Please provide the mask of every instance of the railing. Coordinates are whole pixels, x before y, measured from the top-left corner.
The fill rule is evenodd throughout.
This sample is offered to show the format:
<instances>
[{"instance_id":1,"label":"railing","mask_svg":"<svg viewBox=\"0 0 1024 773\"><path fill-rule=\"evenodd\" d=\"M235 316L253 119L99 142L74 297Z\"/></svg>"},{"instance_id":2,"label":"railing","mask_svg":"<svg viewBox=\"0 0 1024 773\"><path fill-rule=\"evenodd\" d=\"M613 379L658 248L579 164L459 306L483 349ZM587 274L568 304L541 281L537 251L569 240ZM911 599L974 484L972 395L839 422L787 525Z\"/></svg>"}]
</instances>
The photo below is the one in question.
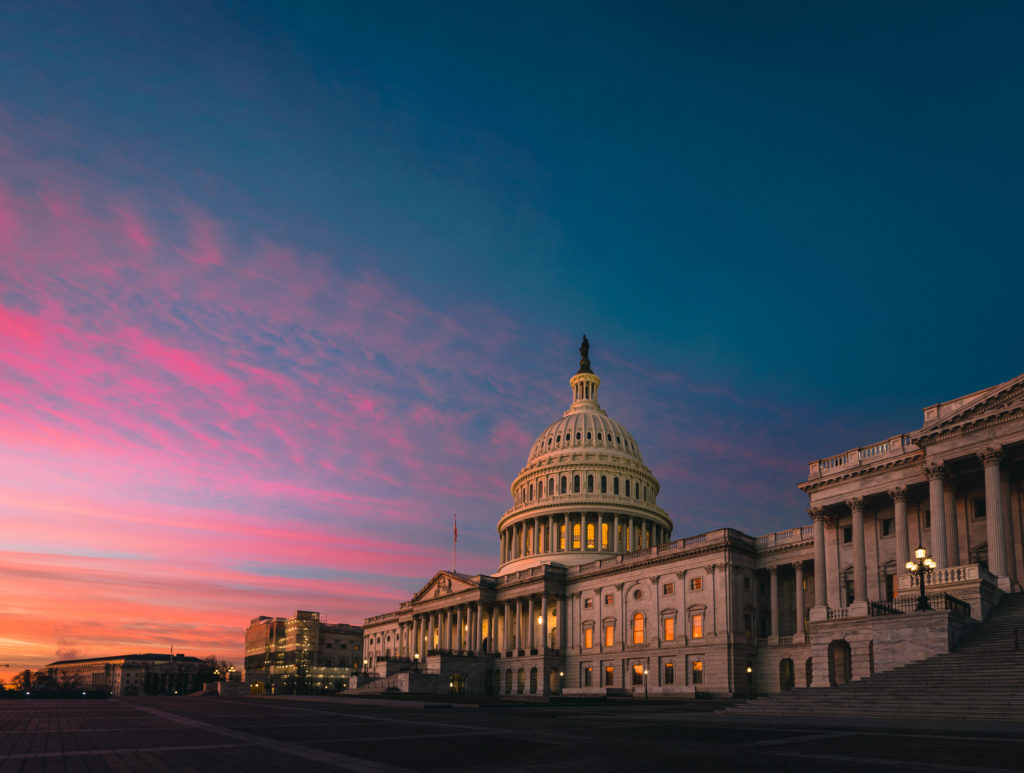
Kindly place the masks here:
<instances>
[{"instance_id":1,"label":"railing","mask_svg":"<svg viewBox=\"0 0 1024 773\"><path fill-rule=\"evenodd\" d=\"M757 637L757 647L763 647L769 644L770 637Z\"/></svg>"},{"instance_id":2,"label":"railing","mask_svg":"<svg viewBox=\"0 0 1024 773\"><path fill-rule=\"evenodd\" d=\"M843 469L855 467L864 464L869 464L878 459L889 458L920 450L907 435L899 435L865 446L851 449L840 454L810 462L808 480L825 477Z\"/></svg>"},{"instance_id":3,"label":"railing","mask_svg":"<svg viewBox=\"0 0 1024 773\"><path fill-rule=\"evenodd\" d=\"M846 619L848 616L848 607L833 608L829 607L827 610L827 620L838 619Z\"/></svg>"},{"instance_id":4,"label":"railing","mask_svg":"<svg viewBox=\"0 0 1024 773\"><path fill-rule=\"evenodd\" d=\"M868 602L869 616L880 616L904 614L918 611L919 597L909 595L886 601ZM947 593L926 595L931 610L941 611L945 610L958 617L967 618L971 617L971 609L968 603Z\"/></svg>"},{"instance_id":5,"label":"railing","mask_svg":"<svg viewBox=\"0 0 1024 773\"><path fill-rule=\"evenodd\" d=\"M968 564L959 566L936 569L925 575L925 584L929 586L986 580L992 583L996 583L996 578L983 566L979 564ZM907 574L901 574L897 580L901 591L911 591L917 587L918 582L917 578Z\"/></svg>"},{"instance_id":6,"label":"railing","mask_svg":"<svg viewBox=\"0 0 1024 773\"><path fill-rule=\"evenodd\" d=\"M759 547L769 547L779 545L787 544L813 538L813 526L807 526L790 529L756 537L755 544Z\"/></svg>"}]
</instances>

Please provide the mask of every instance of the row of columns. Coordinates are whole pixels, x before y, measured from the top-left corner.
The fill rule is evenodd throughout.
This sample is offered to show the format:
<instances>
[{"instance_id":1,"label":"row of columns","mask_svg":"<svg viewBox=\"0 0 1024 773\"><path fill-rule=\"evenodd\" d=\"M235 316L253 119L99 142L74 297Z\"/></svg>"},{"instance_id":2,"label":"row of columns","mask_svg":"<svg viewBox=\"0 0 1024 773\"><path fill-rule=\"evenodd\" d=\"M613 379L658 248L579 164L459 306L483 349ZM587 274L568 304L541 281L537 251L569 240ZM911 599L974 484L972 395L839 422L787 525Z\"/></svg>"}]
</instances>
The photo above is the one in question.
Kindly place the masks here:
<instances>
[{"instance_id":1,"label":"row of columns","mask_svg":"<svg viewBox=\"0 0 1024 773\"><path fill-rule=\"evenodd\" d=\"M581 512L538 516L513 523L501 532L501 556L504 563L529 555L564 552L627 552L660 544L668 538L668 530L644 518L625 515ZM579 526L579 548L573 548L573 528ZM588 546L587 526L594 526L593 544ZM606 548L603 539L603 526L609 526L610 532ZM565 537L564 547L559 547L563 530ZM620 527L623 535L620 540Z\"/></svg>"},{"instance_id":2,"label":"row of columns","mask_svg":"<svg viewBox=\"0 0 1024 773\"><path fill-rule=\"evenodd\" d=\"M1008 585L1005 521L1000 474L1000 465L1004 455L1001 447L991 447L977 454L984 470L986 513L986 533L989 571L1001 581L1000 585ZM943 462L929 462L923 466L928 480L931 518L931 554L939 569L950 565L947 529L945 480L947 471ZM852 516L854 591L854 604L867 602L866 564L864 534L864 499L858 496L847 500ZM897 571L902 574L905 561L911 558L907 517L907 486L898 486L887 492L893 498L897 553ZM821 508L814 508L810 512L814 526L815 574L815 606L825 607L825 549L824 526L825 514Z\"/></svg>"},{"instance_id":3,"label":"row of columns","mask_svg":"<svg viewBox=\"0 0 1024 773\"><path fill-rule=\"evenodd\" d=\"M794 636L799 638L805 633L804 618L804 561L799 561L792 564L795 575L795 602L796 616ZM770 583L770 617L771 635L778 638L779 634L779 591L778 572L779 566L768 567Z\"/></svg>"},{"instance_id":4,"label":"row of columns","mask_svg":"<svg viewBox=\"0 0 1024 773\"><path fill-rule=\"evenodd\" d=\"M399 636L399 655L410 660L418 654L420 659L425 658L428 651L436 649L469 652L482 655L518 649L536 649L548 646L550 605L548 594L533 594L492 605L477 602L415 615L411 621L401 624ZM555 612L555 628L558 638L554 648L565 649L565 600L558 597ZM484 626L487 620L486 637Z\"/></svg>"}]
</instances>

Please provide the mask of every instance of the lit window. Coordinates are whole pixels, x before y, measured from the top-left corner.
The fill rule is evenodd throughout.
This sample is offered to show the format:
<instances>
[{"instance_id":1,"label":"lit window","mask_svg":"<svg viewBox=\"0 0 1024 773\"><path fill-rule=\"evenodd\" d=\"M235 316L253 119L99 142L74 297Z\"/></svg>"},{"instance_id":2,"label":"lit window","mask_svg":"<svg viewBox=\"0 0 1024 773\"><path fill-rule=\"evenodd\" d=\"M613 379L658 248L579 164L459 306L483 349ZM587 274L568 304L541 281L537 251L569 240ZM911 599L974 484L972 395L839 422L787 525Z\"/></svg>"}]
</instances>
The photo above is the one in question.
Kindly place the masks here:
<instances>
[{"instance_id":1,"label":"lit window","mask_svg":"<svg viewBox=\"0 0 1024 773\"><path fill-rule=\"evenodd\" d=\"M693 660L691 669L692 675L692 683L695 685L703 683L703 660Z\"/></svg>"},{"instance_id":2,"label":"lit window","mask_svg":"<svg viewBox=\"0 0 1024 773\"><path fill-rule=\"evenodd\" d=\"M601 545L602 549L607 549L609 546L609 534L610 532L608 523L602 523L601 532Z\"/></svg>"},{"instance_id":3,"label":"lit window","mask_svg":"<svg viewBox=\"0 0 1024 773\"><path fill-rule=\"evenodd\" d=\"M572 550L579 550L580 548L581 535L580 530L580 524L575 522L572 526Z\"/></svg>"},{"instance_id":4,"label":"lit window","mask_svg":"<svg viewBox=\"0 0 1024 773\"><path fill-rule=\"evenodd\" d=\"M614 666L607 666L605 669L605 685L610 687L614 685Z\"/></svg>"},{"instance_id":5,"label":"lit window","mask_svg":"<svg viewBox=\"0 0 1024 773\"><path fill-rule=\"evenodd\" d=\"M605 646L610 647L614 646L614 624L609 624L605 626Z\"/></svg>"},{"instance_id":6,"label":"lit window","mask_svg":"<svg viewBox=\"0 0 1024 773\"><path fill-rule=\"evenodd\" d=\"M584 631L584 648L589 649L593 647L593 628L588 627Z\"/></svg>"},{"instance_id":7,"label":"lit window","mask_svg":"<svg viewBox=\"0 0 1024 773\"><path fill-rule=\"evenodd\" d=\"M604 597L604 605L610 605L614 603L614 598L613 594L606 594Z\"/></svg>"},{"instance_id":8,"label":"lit window","mask_svg":"<svg viewBox=\"0 0 1024 773\"><path fill-rule=\"evenodd\" d=\"M584 670L584 686L592 686L592 667L588 666Z\"/></svg>"},{"instance_id":9,"label":"lit window","mask_svg":"<svg viewBox=\"0 0 1024 773\"><path fill-rule=\"evenodd\" d=\"M663 595L674 595L674 583L670 582L663 585Z\"/></svg>"},{"instance_id":10,"label":"lit window","mask_svg":"<svg viewBox=\"0 0 1024 773\"><path fill-rule=\"evenodd\" d=\"M674 663L666 663L664 666L664 683L667 685L674 684Z\"/></svg>"},{"instance_id":11,"label":"lit window","mask_svg":"<svg viewBox=\"0 0 1024 773\"><path fill-rule=\"evenodd\" d=\"M592 523L588 523L587 528L586 535L587 533L586 542L587 549L593 549L596 547L595 538L595 525Z\"/></svg>"},{"instance_id":12,"label":"lit window","mask_svg":"<svg viewBox=\"0 0 1024 773\"><path fill-rule=\"evenodd\" d=\"M566 547L566 528L564 524L557 525L559 545L559 550L565 551Z\"/></svg>"},{"instance_id":13,"label":"lit window","mask_svg":"<svg viewBox=\"0 0 1024 773\"><path fill-rule=\"evenodd\" d=\"M642 686L644 676L642 664L634 664L632 668L633 676L633 686Z\"/></svg>"},{"instance_id":14,"label":"lit window","mask_svg":"<svg viewBox=\"0 0 1024 773\"><path fill-rule=\"evenodd\" d=\"M584 608L588 608L586 609L592 608L593 604L593 599L591 598L587 598L585 599L584 600Z\"/></svg>"},{"instance_id":15,"label":"lit window","mask_svg":"<svg viewBox=\"0 0 1024 773\"><path fill-rule=\"evenodd\" d=\"M642 613L638 612L633 616L632 625L633 644L644 644L644 618Z\"/></svg>"},{"instance_id":16,"label":"lit window","mask_svg":"<svg viewBox=\"0 0 1024 773\"><path fill-rule=\"evenodd\" d=\"M664 641L674 641L674 627L675 619L672 617L666 617L664 620L664 635L663 637Z\"/></svg>"},{"instance_id":17,"label":"lit window","mask_svg":"<svg viewBox=\"0 0 1024 773\"><path fill-rule=\"evenodd\" d=\"M698 639L703 637L703 614L699 613L691 615L691 638Z\"/></svg>"},{"instance_id":18,"label":"lit window","mask_svg":"<svg viewBox=\"0 0 1024 773\"><path fill-rule=\"evenodd\" d=\"M702 577L695 577L690 579L690 591L698 591L702 590Z\"/></svg>"}]
</instances>

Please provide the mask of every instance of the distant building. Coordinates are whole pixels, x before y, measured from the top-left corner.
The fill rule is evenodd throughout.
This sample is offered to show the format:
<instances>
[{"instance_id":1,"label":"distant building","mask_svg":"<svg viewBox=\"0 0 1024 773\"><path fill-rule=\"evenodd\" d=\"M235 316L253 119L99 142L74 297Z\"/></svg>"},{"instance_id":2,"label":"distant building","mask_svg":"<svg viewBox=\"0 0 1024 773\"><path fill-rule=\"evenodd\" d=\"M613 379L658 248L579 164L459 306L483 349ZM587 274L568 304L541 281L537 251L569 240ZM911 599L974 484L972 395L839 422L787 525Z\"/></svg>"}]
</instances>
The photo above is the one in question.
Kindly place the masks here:
<instances>
[{"instance_id":1,"label":"distant building","mask_svg":"<svg viewBox=\"0 0 1024 773\"><path fill-rule=\"evenodd\" d=\"M333 692L347 687L349 678L362 662L362 627L340 623L330 624L321 621L319 612L300 611L291 618L262 616L252 619L246 632L245 677L254 692L277 693L308 693Z\"/></svg>"},{"instance_id":2,"label":"distant building","mask_svg":"<svg viewBox=\"0 0 1024 773\"><path fill-rule=\"evenodd\" d=\"M83 659L56 661L45 666L46 674L60 685L92 690L105 690L116 696L125 696L147 694L183 694L195 689L199 677L205 666L205 661L194 657L157 653L147 653Z\"/></svg>"}]
</instances>

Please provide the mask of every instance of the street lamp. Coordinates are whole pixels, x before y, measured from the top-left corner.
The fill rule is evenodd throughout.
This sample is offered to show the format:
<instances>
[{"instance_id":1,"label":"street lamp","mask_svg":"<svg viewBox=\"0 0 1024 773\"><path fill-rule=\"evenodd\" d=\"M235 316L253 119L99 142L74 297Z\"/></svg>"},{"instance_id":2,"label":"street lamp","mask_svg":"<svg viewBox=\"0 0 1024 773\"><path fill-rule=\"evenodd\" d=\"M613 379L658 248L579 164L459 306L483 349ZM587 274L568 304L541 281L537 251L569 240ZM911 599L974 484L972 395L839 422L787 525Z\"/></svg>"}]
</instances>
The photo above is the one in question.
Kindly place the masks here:
<instances>
[{"instance_id":1,"label":"street lamp","mask_svg":"<svg viewBox=\"0 0 1024 773\"><path fill-rule=\"evenodd\" d=\"M752 665L748 663L746 667L746 675L748 687L748 698L753 698L753 669Z\"/></svg>"},{"instance_id":2,"label":"street lamp","mask_svg":"<svg viewBox=\"0 0 1024 773\"><path fill-rule=\"evenodd\" d=\"M926 611L931 609L929 602L925 593L925 576L933 571L937 566L936 562L927 554L927 550L923 546L919 546L914 552L914 556L915 560L908 561L905 566L912 576L917 576L919 582L920 590L919 596L916 608L917 611Z\"/></svg>"},{"instance_id":3,"label":"street lamp","mask_svg":"<svg viewBox=\"0 0 1024 773\"><path fill-rule=\"evenodd\" d=\"M420 659L420 654L421 653L418 652L414 653L414 672L418 672L418 666Z\"/></svg>"},{"instance_id":4,"label":"street lamp","mask_svg":"<svg viewBox=\"0 0 1024 773\"><path fill-rule=\"evenodd\" d=\"M645 700L649 699L648 698L648 678L649 670L645 667L643 672L644 680L645 696Z\"/></svg>"},{"instance_id":5,"label":"street lamp","mask_svg":"<svg viewBox=\"0 0 1024 773\"><path fill-rule=\"evenodd\" d=\"M564 671L559 671L559 695L564 691Z\"/></svg>"}]
</instances>

